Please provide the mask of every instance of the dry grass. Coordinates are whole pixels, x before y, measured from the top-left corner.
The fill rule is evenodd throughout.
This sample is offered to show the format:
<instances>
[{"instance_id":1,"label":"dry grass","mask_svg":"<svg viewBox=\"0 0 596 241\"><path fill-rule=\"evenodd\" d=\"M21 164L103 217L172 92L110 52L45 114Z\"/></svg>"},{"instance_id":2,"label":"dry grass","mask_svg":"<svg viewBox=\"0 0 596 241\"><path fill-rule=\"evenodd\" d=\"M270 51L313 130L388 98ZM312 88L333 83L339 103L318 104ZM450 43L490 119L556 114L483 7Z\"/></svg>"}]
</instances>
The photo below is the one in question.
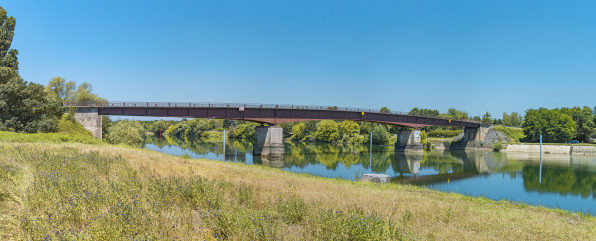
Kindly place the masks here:
<instances>
[{"instance_id":1,"label":"dry grass","mask_svg":"<svg viewBox=\"0 0 596 241\"><path fill-rule=\"evenodd\" d=\"M429 190L412 186L391 184L383 185L317 177L304 174L296 174L260 166L253 166L215 161L185 159L148 150L126 149L119 147L70 144L85 149L98 151L112 155L121 155L134 166L150 166L163 176L187 173L189 169L211 179L224 179L235 184L248 184L258 190L256 197L259 201L263 202L280 192L295 191L299 196L308 201L314 200L330 207L344 208L350 206L358 206L369 212L375 212L404 221L406 236L413 239L462 240L480 239L517 240L523 239L576 240L592 240L596 235L596 217L570 213L565 211L514 203L507 201L495 201L484 198L475 198L453 193L447 193Z\"/></svg>"},{"instance_id":2,"label":"dry grass","mask_svg":"<svg viewBox=\"0 0 596 241\"><path fill-rule=\"evenodd\" d=\"M189 175L190 171L214 181L224 181L235 186L250 186L254 191L254 199L256 206L263 205L281 193L294 193L308 202L315 202L330 209L358 207L369 213L375 212L385 217L391 217L399 222L407 239L439 240L519 240L523 239L540 240L592 240L596 235L596 217L570 213L565 211L513 203L506 201L495 201L484 198L475 198L453 193L444 193L407 185L393 184L377 184L325 178L287 172L261 166L230 163L200 159L190 159L173 156L152 151L111 146L102 146L71 143L60 146L74 147L85 152L98 152L102 155L121 156L134 168L149 167L163 177ZM299 237L303 228L299 224L285 227L286 238ZM56 148L57 144L37 144L36 148L43 149ZM205 230L205 237L210 236L210 230Z\"/></svg>"}]
</instances>

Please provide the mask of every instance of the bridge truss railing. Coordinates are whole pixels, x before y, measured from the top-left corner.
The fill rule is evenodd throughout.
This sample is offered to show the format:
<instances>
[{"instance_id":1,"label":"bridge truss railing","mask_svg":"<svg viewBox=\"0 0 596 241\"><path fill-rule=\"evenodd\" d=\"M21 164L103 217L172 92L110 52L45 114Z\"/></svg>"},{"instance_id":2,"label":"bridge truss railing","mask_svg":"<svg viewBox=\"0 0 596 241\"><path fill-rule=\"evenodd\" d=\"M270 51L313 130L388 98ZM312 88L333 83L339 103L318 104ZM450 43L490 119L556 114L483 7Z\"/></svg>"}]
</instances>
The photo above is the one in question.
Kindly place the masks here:
<instances>
[{"instance_id":1,"label":"bridge truss railing","mask_svg":"<svg viewBox=\"0 0 596 241\"><path fill-rule=\"evenodd\" d=\"M378 109L346 107L328 106L304 105L276 104L239 103L225 103L203 102L138 102L108 101L106 102L86 102L82 103L74 102L68 102L64 103L64 106L77 107L121 107L154 108L192 108L196 107L207 108L255 108L278 109L294 109L317 110L342 111L390 114L437 118L442 119L447 119L482 124L483 122L474 120L464 119L446 118L442 116L438 116L421 114L415 114L407 112L395 111L389 111Z\"/></svg>"}]
</instances>

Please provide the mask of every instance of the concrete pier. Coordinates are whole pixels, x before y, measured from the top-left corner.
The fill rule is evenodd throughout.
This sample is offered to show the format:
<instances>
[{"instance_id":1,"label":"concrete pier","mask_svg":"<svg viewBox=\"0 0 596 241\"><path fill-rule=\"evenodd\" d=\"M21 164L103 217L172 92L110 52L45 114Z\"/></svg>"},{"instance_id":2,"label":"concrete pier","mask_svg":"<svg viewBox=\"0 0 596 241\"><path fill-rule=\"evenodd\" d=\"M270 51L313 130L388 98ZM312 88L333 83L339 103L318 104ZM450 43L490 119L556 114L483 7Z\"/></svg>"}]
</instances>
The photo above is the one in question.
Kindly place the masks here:
<instances>
[{"instance_id":1,"label":"concrete pier","mask_svg":"<svg viewBox=\"0 0 596 241\"><path fill-rule=\"evenodd\" d=\"M278 126L260 126L255 128L255 134L253 150L253 156L265 156L280 157L284 156L283 135L283 129Z\"/></svg>"},{"instance_id":2,"label":"concrete pier","mask_svg":"<svg viewBox=\"0 0 596 241\"><path fill-rule=\"evenodd\" d=\"M420 130L416 129L417 130L406 130L398 131L397 134L397 139L395 143L395 152L414 151L419 151L423 150L423 145L421 144L420 137Z\"/></svg>"},{"instance_id":3,"label":"concrete pier","mask_svg":"<svg viewBox=\"0 0 596 241\"><path fill-rule=\"evenodd\" d=\"M463 142L475 142L483 141L486 136L492 127L493 130L495 128L491 126L482 126L478 128L467 128L467 126L464 130L464 135L462 139Z\"/></svg>"},{"instance_id":4,"label":"concrete pier","mask_svg":"<svg viewBox=\"0 0 596 241\"><path fill-rule=\"evenodd\" d=\"M93 137L98 139L102 139L102 119L98 112L98 108L93 108L77 107L75 114L75 119L84 126L87 130L91 131Z\"/></svg>"}]
</instances>

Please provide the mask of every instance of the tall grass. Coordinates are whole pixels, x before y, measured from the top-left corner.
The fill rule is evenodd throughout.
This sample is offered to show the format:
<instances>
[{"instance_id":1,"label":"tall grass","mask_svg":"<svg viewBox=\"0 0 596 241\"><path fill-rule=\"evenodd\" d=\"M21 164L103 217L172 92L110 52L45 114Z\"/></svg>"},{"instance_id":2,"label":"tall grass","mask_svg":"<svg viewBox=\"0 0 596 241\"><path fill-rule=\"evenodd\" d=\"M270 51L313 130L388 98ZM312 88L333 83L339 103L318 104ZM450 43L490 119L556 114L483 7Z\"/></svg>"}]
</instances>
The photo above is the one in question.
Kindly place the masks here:
<instances>
[{"instance_id":1,"label":"tall grass","mask_svg":"<svg viewBox=\"0 0 596 241\"><path fill-rule=\"evenodd\" d=\"M309 239L322 240L394 240L403 238L400 223L378 214L367 212L357 206L344 209L330 208L313 201L307 201L291 192L282 192L267 201L254 198L260 191L247 184L234 184L225 180L211 179L190 172L183 176L179 175L162 176L148 166L132 167L123 157L70 147L39 144L1 144L0 149L0 171L1 239L47 240L126 240L169 239L198 240L220 239L245 240Z\"/></svg>"},{"instance_id":2,"label":"tall grass","mask_svg":"<svg viewBox=\"0 0 596 241\"><path fill-rule=\"evenodd\" d=\"M105 143L102 140L96 139L89 135L64 134L60 133L37 133L31 134L10 132L6 131L0 131L0 142L35 143L43 142L52 143L60 143L64 142L71 143L97 144Z\"/></svg>"}]
</instances>

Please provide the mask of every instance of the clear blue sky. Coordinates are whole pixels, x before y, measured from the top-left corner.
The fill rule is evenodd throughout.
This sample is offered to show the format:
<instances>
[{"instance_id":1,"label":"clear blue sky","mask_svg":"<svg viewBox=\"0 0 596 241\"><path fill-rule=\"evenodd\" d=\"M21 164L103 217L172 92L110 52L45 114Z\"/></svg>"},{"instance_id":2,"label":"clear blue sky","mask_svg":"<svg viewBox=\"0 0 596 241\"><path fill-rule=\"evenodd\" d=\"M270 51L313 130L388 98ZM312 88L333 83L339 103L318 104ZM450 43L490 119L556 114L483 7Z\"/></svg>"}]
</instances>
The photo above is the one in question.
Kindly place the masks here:
<instances>
[{"instance_id":1,"label":"clear blue sky","mask_svg":"<svg viewBox=\"0 0 596 241\"><path fill-rule=\"evenodd\" d=\"M4 0L0 5L18 20L12 48L19 50L20 74L25 80L46 85L52 77L59 76L78 83L91 82L95 93L111 101L233 102L329 105L370 108L388 107L392 110L407 111L414 107L436 109L443 112L453 107L477 116L487 111L500 118L503 112L518 111L541 107L596 106L596 32L595 1L265 1L48 1Z\"/></svg>"}]
</instances>

